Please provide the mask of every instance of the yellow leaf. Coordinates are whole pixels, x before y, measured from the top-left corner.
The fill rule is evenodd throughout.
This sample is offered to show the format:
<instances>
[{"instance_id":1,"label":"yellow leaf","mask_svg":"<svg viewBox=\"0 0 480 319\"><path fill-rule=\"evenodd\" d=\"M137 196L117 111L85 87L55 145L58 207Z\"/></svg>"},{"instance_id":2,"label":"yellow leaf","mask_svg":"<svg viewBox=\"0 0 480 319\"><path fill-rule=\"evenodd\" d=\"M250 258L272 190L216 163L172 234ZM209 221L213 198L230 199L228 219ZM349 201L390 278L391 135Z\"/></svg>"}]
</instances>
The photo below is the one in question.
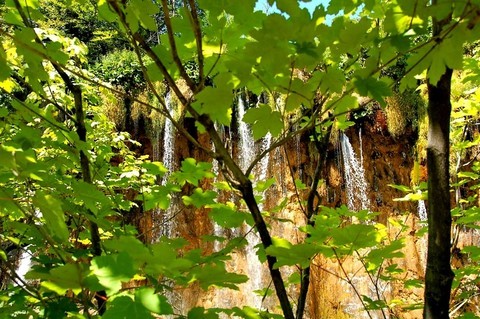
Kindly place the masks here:
<instances>
[{"instance_id":1,"label":"yellow leaf","mask_svg":"<svg viewBox=\"0 0 480 319\"><path fill-rule=\"evenodd\" d=\"M15 87L15 82L9 78L8 79L1 81L0 82L0 88L4 89L7 93L11 93Z\"/></svg>"}]
</instances>

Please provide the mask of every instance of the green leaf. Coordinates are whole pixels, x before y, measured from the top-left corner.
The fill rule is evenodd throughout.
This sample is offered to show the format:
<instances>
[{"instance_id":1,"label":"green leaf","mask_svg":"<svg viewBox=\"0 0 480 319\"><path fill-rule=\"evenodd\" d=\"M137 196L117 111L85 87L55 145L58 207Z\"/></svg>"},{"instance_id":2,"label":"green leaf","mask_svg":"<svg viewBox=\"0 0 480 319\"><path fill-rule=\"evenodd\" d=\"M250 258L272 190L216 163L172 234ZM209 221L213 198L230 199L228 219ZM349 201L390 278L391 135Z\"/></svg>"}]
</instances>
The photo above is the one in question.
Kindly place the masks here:
<instances>
[{"instance_id":1,"label":"green leaf","mask_svg":"<svg viewBox=\"0 0 480 319\"><path fill-rule=\"evenodd\" d=\"M133 300L131 296L122 295L115 298L107 303L107 310L102 317L104 319L138 319L143 318L147 319L149 318L153 318L149 310L144 307L142 303Z\"/></svg>"},{"instance_id":2,"label":"green leaf","mask_svg":"<svg viewBox=\"0 0 480 319\"><path fill-rule=\"evenodd\" d=\"M202 307L192 307L194 308L190 309L188 313L186 318L189 319L218 319L219 317L220 316L216 313L219 309L212 308L210 309L206 309ZM225 309L222 309L223 312L227 313ZM231 311L228 312L231 313Z\"/></svg>"},{"instance_id":3,"label":"green leaf","mask_svg":"<svg viewBox=\"0 0 480 319\"><path fill-rule=\"evenodd\" d=\"M45 318L64 318L66 313L78 312L79 310L73 298L65 297L61 296L57 300L47 303L45 310L45 315L44 313ZM78 316L68 316L68 318L76 318L87 319L79 314Z\"/></svg>"},{"instance_id":4,"label":"green leaf","mask_svg":"<svg viewBox=\"0 0 480 319\"><path fill-rule=\"evenodd\" d=\"M343 227L344 228L332 229L330 232L334 245L341 248L345 248L347 252L351 252L354 250L375 246L378 242L380 238L377 230L373 225L357 224L354 224Z\"/></svg>"},{"instance_id":5,"label":"green leaf","mask_svg":"<svg viewBox=\"0 0 480 319\"><path fill-rule=\"evenodd\" d=\"M273 185L274 185L276 180L275 177L273 177L263 181L258 181L255 186L254 189L256 191L260 193L264 192L265 191Z\"/></svg>"},{"instance_id":6,"label":"green leaf","mask_svg":"<svg viewBox=\"0 0 480 319\"><path fill-rule=\"evenodd\" d=\"M415 279L409 279L404 282L404 287L408 289L415 288L423 288L424 284L424 282L423 280Z\"/></svg>"},{"instance_id":7,"label":"green leaf","mask_svg":"<svg viewBox=\"0 0 480 319\"><path fill-rule=\"evenodd\" d=\"M169 303L166 297L155 292L154 288L139 288L135 293L135 301L140 304L148 310L157 314L161 314L166 315L173 314L173 308Z\"/></svg>"},{"instance_id":8,"label":"green leaf","mask_svg":"<svg viewBox=\"0 0 480 319\"><path fill-rule=\"evenodd\" d=\"M212 120L217 121L224 125L230 125L232 111L231 106L234 98L233 91L232 87L227 85L221 85L217 87L208 87L206 88L196 96L196 100L192 105L199 113L204 114L208 114Z\"/></svg>"},{"instance_id":9,"label":"green leaf","mask_svg":"<svg viewBox=\"0 0 480 319\"><path fill-rule=\"evenodd\" d=\"M133 261L131 256L124 252L105 256L98 256L93 258L91 264L91 269L98 278L100 284L106 288L108 295L114 294L120 290L122 286L122 282L127 282L134 276L136 271L134 267Z\"/></svg>"},{"instance_id":10,"label":"green leaf","mask_svg":"<svg viewBox=\"0 0 480 319\"><path fill-rule=\"evenodd\" d=\"M479 174L472 172L462 171L464 172L459 172L457 175L462 178L469 178L473 180L477 180L480 176Z\"/></svg>"},{"instance_id":11,"label":"green leaf","mask_svg":"<svg viewBox=\"0 0 480 319\"><path fill-rule=\"evenodd\" d=\"M242 120L246 123L252 124L252 131L254 139L257 140L261 138L266 136L269 131L272 135L272 137L276 137L282 132L283 128L283 123L281 113L277 111L272 111L269 105L265 104L259 104L259 106L255 108L251 108L247 110Z\"/></svg>"},{"instance_id":12,"label":"green leaf","mask_svg":"<svg viewBox=\"0 0 480 319\"><path fill-rule=\"evenodd\" d=\"M208 206L212 209L209 212L209 216L220 226L224 228L234 228L239 227L245 222L249 215L243 212L237 210L235 204L231 202L227 202L226 204L218 203Z\"/></svg>"},{"instance_id":13,"label":"green leaf","mask_svg":"<svg viewBox=\"0 0 480 319\"><path fill-rule=\"evenodd\" d=\"M416 201L429 199L426 192L422 192L418 191L420 192L410 193L408 194L403 197L399 198L394 198L393 201Z\"/></svg>"},{"instance_id":14,"label":"green leaf","mask_svg":"<svg viewBox=\"0 0 480 319\"><path fill-rule=\"evenodd\" d=\"M388 184L388 186L401 191L404 192L412 192L412 189L410 187L403 185Z\"/></svg>"},{"instance_id":15,"label":"green leaf","mask_svg":"<svg viewBox=\"0 0 480 319\"><path fill-rule=\"evenodd\" d=\"M179 192L180 188L176 185L168 184L164 185L156 185L152 186L148 192L141 193L137 195L136 200L143 201L143 207L144 211L148 211L155 208L166 209L170 206L171 198L171 194L175 192Z\"/></svg>"},{"instance_id":16,"label":"green leaf","mask_svg":"<svg viewBox=\"0 0 480 319\"><path fill-rule=\"evenodd\" d=\"M140 22L141 26L151 31L157 31L158 28L155 20L153 16L159 12L159 8L154 2L147 0L132 0L128 2L127 9L127 14L133 14L138 20Z\"/></svg>"},{"instance_id":17,"label":"green leaf","mask_svg":"<svg viewBox=\"0 0 480 319\"><path fill-rule=\"evenodd\" d=\"M103 19L108 22L115 22L118 17L113 11L110 7L107 0L99 0L98 2L98 6L99 16Z\"/></svg>"},{"instance_id":18,"label":"green leaf","mask_svg":"<svg viewBox=\"0 0 480 319\"><path fill-rule=\"evenodd\" d=\"M333 108L334 114L337 116L346 115L350 110L358 108L359 104L358 100L355 96L347 95L346 96L342 96L339 100L332 101L334 102L327 106L328 109Z\"/></svg>"},{"instance_id":19,"label":"green leaf","mask_svg":"<svg viewBox=\"0 0 480 319\"><path fill-rule=\"evenodd\" d=\"M208 190L204 192L201 188L196 188L193 192L193 194L189 196L184 195L182 198L185 205L192 205L198 208L215 203L215 199L217 196L217 192Z\"/></svg>"},{"instance_id":20,"label":"green leaf","mask_svg":"<svg viewBox=\"0 0 480 319\"><path fill-rule=\"evenodd\" d=\"M294 272L288 277L287 282L290 284L300 284L301 282L301 276L299 272Z\"/></svg>"},{"instance_id":21,"label":"green leaf","mask_svg":"<svg viewBox=\"0 0 480 319\"><path fill-rule=\"evenodd\" d=\"M176 172L171 175L180 185L184 185L187 181L195 186L198 186L199 181L204 178L213 178L214 174L211 172L212 164L205 162L198 162L193 158L188 158L183 161L181 166L181 170Z\"/></svg>"},{"instance_id":22,"label":"green leaf","mask_svg":"<svg viewBox=\"0 0 480 319\"><path fill-rule=\"evenodd\" d=\"M354 19L345 20L344 27L339 33L338 36L340 41L339 46L339 52L346 53L353 55L357 55L364 40L368 32L372 25L372 21L367 17L363 16L360 20L352 20Z\"/></svg>"},{"instance_id":23,"label":"green leaf","mask_svg":"<svg viewBox=\"0 0 480 319\"><path fill-rule=\"evenodd\" d=\"M75 181L71 186L74 192L75 196L78 200L82 201L83 205L87 208L92 212L96 214L100 211L107 209L111 205L110 201L103 192L99 191L96 186L82 181Z\"/></svg>"},{"instance_id":24,"label":"green leaf","mask_svg":"<svg viewBox=\"0 0 480 319\"><path fill-rule=\"evenodd\" d=\"M49 275L49 279L40 285L45 288L55 292L59 295L64 295L66 291L71 290L75 294L81 293L83 280L87 269L83 265L75 263L76 264L67 264L50 270Z\"/></svg>"},{"instance_id":25,"label":"green leaf","mask_svg":"<svg viewBox=\"0 0 480 319\"><path fill-rule=\"evenodd\" d=\"M299 190L303 190L307 189L306 183L305 185L300 179L295 179L295 187Z\"/></svg>"},{"instance_id":26,"label":"green leaf","mask_svg":"<svg viewBox=\"0 0 480 319\"><path fill-rule=\"evenodd\" d=\"M277 269L282 266L286 265L290 266L295 265L300 265L300 267L308 267L310 263L312 257L319 252L317 247L308 243L293 245L284 239L275 238L273 245L269 246L266 250L267 255L275 256L277 258L277 262L274 267Z\"/></svg>"},{"instance_id":27,"label":"green leaf","mask_svg":"<svg viewBox=\"0 0 480 319\"><path fill-rule=\"evenodd\" d=\"M0 44L0 81L3 81L8 79L10 75L11 70L7 63L5 49Z\"/></svg>"},{"instance_id":28,"label":"green leaf","mask_svg":"<svg viewBox=\"0 0 480 319\"><path fill-rule=\"evenodd\" d=\"M198 281L203 290L207 290L210 286L226 287L231 289L238 290L239 289L237 285L248 281L248 277L244 275L234 273L230 273L226 271L224 267L219 265L214 264L212 265L206 265L202 267L197 267L192 270L191 274L192 278L190 282Z\"/></svg>"},{"instance_id":29,"label":"green leaf","mask_svg":"<svg viewBox=\"0 0 480 319\"><path fill-rule=\"evenodd\" d=\"M374 310L383 309L388 307L387 303L383 300L374 300L367 296L366 295L362 295L362 298L366 306L365 309L368 310Z\"/></svg>"},{"instance_id":30,"label":"green leaf","mask_svg":"<svg viewBox=\"0 0 480 319\"><path fill-rule=\"evenodd\" d=\"M476 261L480 260L480 247L474 246L467 246L462 249L462 252L468 254L471 259Z\"/></svg>"},{"instance_id":31,"label":"green leaf","mask_svg":"<svg viewBox=\"0 0 480 319\"><path fill-rule=\"evenodd\" d=\"M431 84L436 85L440 79L443 74L444 74L446 70L446 66L444 61L443 61L441 57L437 57L439 58L433 58L430 66L428 70L428 80Z\"/></svg>"},{"instance_id":32,"label":"green leaf","mask_svg":"<svg viewBox=\"0 0 480 319\"><path fill-rule=\"evenodd\" d=\"M178 257L179 250L185 245L185 240L181 239L177 240L172 240L164 238L161 238L160 242L156 243L151 246L151 251L152 255L149 258L145 267L144 271L148 274L156 277L165 275L171 278L176 278L192 267L192 261L187 259Z\"/></svg>"},{"instance_id":33,"label":"green leaf","mask_svg":"<svg viewBox=\"0 0 480 319\"><path fill-rule=\"evenodd\" d=\"M327 71L323 75L321 79L320 86L321 91L325 94L330 93L341 93L345 84L346 80L345 81L345 76L341 70L334 68L327 68Z\"/></svg>"},{"instance_id":34,"label":"green leaf","mask_svg":"<svg viewBox=\"0 0 480 319\"><path fill-rule=\"evenodd\" d=\"M57 199L51 195L46 194L41 191L37 191L33 199L33 203L38 207L43 217L44 221L44 225L54 240L61 244L67 242L69 238L69 231L67 226L65 223L65 218L64 213L62 209L62 202Z\"/></svg>"},{"instance_id":35,"label":"green leaf","mask_svg":"<svg viewBox=\"0 0 480 319\"><path fill-rule=\"evenodd\" d=\"M368 254L367 259L367 271L373 272L375 273L382 265L386 259L398 258L404 256L403 252L401 251L404 246L404 241L401 239L391 242L389 245L374 249Z\"/></svg>"},{"instance_id":36,"label":"green leaf","mask_svg":"<svg viewBox=\"0 0 480 319\"><path fill-rule=\"evenodd\" d=\"M147 170L147 173L155 175L162 177L168 170L161 162L157 162L153 161L155 162L143 162L142 161L141 166Z\"/></svg>"},{"instance_id":37,"label":"green leaf","mask_svg":"<svg viewBox=\"0 0 480 319\"><path fill-rule=\"evenodd\" d=\"M372 77L362 78L356 78L353 81L353 83L356 88L358 92L361 96L367 96L371 97L385 107L386 103L384 98L391 95L392 92L389 86L386 82L382 80L378 80Z\"/></svg>"},{"instance_id":38,"label":"green leaf","mask_svg":"<svg viewBox=\"0 0 480 319\"><path fill-rule=\"evenodd\" d=\"M286 13L290 16L294 16L298 15L301 10L299 6L299 4L297 0L276 0L276 4L278 9Z\"/></svg>"},{"instance_id":39,"label":"green leaf","mask_svg":"<svg viewBox=\"0 0 480 319\"><path fill-rule=\"evenodd\" d=\"M128 236L124 235L119 237L113 238L108 240L103 243L104 247L110 251L116 253L124 253L131 257L133 263L135 268L137 269L143 265L149 258L151 254L147 247L139 240L133 236Z\"/></svg>"},{"instance_id":40,"label":"green leaf","mask_svg":"<svg viewBox=\"0 0 480 319\"><path fill-rule=\"evenodd\" d=\"M462 314L458 317L456 318L460 319L479 319L480 317L471 312L467 312Z\"/></svg>"}]
</instances>

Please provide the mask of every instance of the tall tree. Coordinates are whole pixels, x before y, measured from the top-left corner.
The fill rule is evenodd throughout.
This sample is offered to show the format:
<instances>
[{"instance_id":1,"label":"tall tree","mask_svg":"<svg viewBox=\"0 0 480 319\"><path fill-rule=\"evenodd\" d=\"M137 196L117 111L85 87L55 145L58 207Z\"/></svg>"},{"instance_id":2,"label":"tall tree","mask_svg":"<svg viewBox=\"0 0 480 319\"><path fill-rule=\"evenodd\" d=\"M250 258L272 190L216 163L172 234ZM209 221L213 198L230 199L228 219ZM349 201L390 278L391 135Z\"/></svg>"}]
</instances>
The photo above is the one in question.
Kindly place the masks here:
<instances>
[{"instance_id":1,"label":"tall tree","mask_svg":"<svg viewBox=\"0 0 480 319\"><path fill-rule=\"evenodd\" d=\"M461 68L461 56L464 52L458 52L458 46L456 52L452 51L444 64L437 65L433 60L429 72L436 75L427 77L428 99L428 134L427 157L428 183L428 250L425 280L425 292L424 319L436 319L449 318L451 288L454 275L451 268L451 252L452 242L451 237L452 227L450 180L450 123L452 107L451 100L452 68L456 67ZM462 23L461 18L466 20L460 28L466 34L470 33L478 20L478 10L472 11L471 3L464 4L452 4L446 7L451 9L439 15L432 15L432 36L439 44L453 37L447 35L453 23ZM442 5L439 1L433 0L430 7L438 8ZM434 56L433 59L442 58L440 53L438 57ZM460 40L457 45L462 45L464 41Z\"/></svg>"},{"instance_id":2,"label":"tall tree","mask_svg":"<svg viewBox=\"0 0 480 319\"><path fill-rule=\"evenodd\" d=\"M450 211L450 187L449 160L450 138L449 140L451 106L450 97L452 70L448 68L436 84L428 83L428 114L429 122L427 156L428 182L428 225L429 229L428 236L428 251L425 281L425 297L424 318L449 318L450 293L454 275L450 266L451 229L452 219Z\"/></svg>"}]
</instances>

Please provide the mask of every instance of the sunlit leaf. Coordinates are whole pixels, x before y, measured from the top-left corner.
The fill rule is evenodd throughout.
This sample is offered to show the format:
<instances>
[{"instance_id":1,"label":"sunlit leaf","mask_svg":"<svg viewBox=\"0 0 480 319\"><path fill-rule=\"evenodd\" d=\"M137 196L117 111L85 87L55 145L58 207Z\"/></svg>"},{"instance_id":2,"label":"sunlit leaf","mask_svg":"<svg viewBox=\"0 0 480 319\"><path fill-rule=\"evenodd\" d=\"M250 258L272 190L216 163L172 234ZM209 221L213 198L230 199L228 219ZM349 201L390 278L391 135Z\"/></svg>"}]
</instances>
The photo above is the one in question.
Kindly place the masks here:
<instances>
[{"instance_id":1,"label":"sunlit leaf","mask_svg":"<svg viewBox=\"0 0 480 319\"><path fill-rule=\"evenodd\" d=\"M64 213L62 209L62 202L53 196L42 192L38 190L33 199L34 204L38 207L45 221L44 225L53 238L59 243L64 243L68 241L69 235L69 231L65 222L65 218Z\"/></svg>"},{"instance_id":2,"label":"sunlit leaf","mask_svg":"<svg viewBox=\"0 0 480 319\"><path fill-rule=\"evenodd\" d=\"M257 140L263 137L270 132L274 138L277 136L283 131L283 123L281 113L277 111L272 111L269 105L265 104L261 104L255 108L251 108L247 110L242 120L247 123L252 124L252 132L255 139Z\"/></svg>"},{"instance_id":3,"label":"sunlit leaf","mask_svg":"<svg viewBox=\"0 0 480 319\"><path fill-rule=\"evenodd\" d=\"M139 288L135 293L135 299L136 303L142 304L145 308L154 313L159 314L165 314L163 315L173 314L173 309L165 296L155 292L154 288Z\"/></svg>"},{"instance_id":4,"label":"sunlit leaf","mask_svg":"<svg viewBox=\"0 0 480 319\"><path fill-rule=\"evenodd\" d=\"M193 158L187 158L182 162L180 171L175 172L172 176L182 186L186 181L194 185L194 186L198 186L199 181L204 178L213 178L214 176L211 170L212 164L205 162L198 162Z\"/></svg>"},{"instance_id":5,"label":"sunlit leaf","mask_svg":"<svg viewBox=\"0 0 480 319\"><path fill-rule=\"evenodd\" d=\"M222 267L218 265L206 265L202 267L197 267L193 269L190 275L192 276L191 282L197 281L204 290L208 289L211 286L226 287L231 289L238 290L238 284L248 281L248 277L244 275L240 274L232 273L228 272Z\"/></svg>"},{"instance_id":6,"label":"sunlit leaf","mask_svg":"<svg viewBox=\"0 0 480 319\"><path fill-rule=\"evenodd\" d=\"M193 105L200 113L204 113L210 115L212 119L220 123L225 125L229 125L231 120L231 107L233 100L234 94L233 96L232 86L222 85L218 87L208 87L199 94L197 96L197 100Z\"/></svg>"},{"instance_id":7,"label":"sunlit leaf","mask_svg":"<svg viewBox=\"0 0 480 319\"><path fill-rule=\"evenodd\" d=\"M184 195L182 198L185 205L192 205L198 208L211 204L215 203L214 199L217 197L217 193L213 191L208 190L204 192L201 188L196 188L193 192L193 194L189 196Z\"/></svg>"},{"instance_id":8,"label":"sunlit leaf","mask_svg":"<svg viewBox=\"0 0 480 319\"><path fill-rule=\"evenodd\" d=\"M210 208L209 215L216 223L222 227L227 228L233 228L240 227L246 220L249 215L236 209L235 205L231 202L227 202L226 204L218 203L209 206Z\"/></svg>"},{"instance_id":9,"label":"sunlit leaf","mask_svg":"<svg viewBox=\"0 0 480 319\"><path fill-rule=\"evenodd\" d=\"M49 272L50 276L49 280L42 283L43 287L55 292L59 295L63 295L66 291L70 290L77 295L82 289L83 283L83 277L86 271L85 265L77 264L67 264L53 269Z\"/></svg>"},{"instance_id":10,"label":"sunlit leaf","mask_svg":"<svg viewBox=\"0 0 480 319\"><path fill-rule=\"evenodd\" d=\"M98 279L100 284L106 288L109 295L119 291L122 286L122 282L126 282L132 278L136 271L133 265L133 261L130 255L124 252L121 253L103 256L93 257L91 264L91 269Z\"/></svg>"},{"instance_id":11,"label":"sunlit leaf","mask_svg":"<svg viewBox=\"0 0 480 319\"><path fill-rule=\"evenodd\" d=\"M150 318L154 318L150 312L142 303L138 302L131 297L126 295L122 295L115 298L110 302L109 300L107 310L102 317L107 319L130 318L143 318L147 319Z\"/></svg>"}]
</instances>

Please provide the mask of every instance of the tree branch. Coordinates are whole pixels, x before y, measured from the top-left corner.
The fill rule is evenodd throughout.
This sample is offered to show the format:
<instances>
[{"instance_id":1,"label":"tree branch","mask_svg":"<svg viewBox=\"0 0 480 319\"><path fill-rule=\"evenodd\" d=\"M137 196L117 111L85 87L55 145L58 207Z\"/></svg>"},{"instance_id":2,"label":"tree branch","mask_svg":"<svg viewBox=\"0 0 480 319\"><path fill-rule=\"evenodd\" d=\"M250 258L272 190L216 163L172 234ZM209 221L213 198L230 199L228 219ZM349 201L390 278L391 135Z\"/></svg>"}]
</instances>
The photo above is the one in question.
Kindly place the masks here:
<instances>
[{"instance_id":1,"label":"tree branch","mask_svg":"<svg viewBox=\"0 0 480 319\"><path fill-rule=\"evenodd\" d=\"M192 79L188 75L180 58L178 52L176 45L174 34L172 27L170 16L170 12L168 6L167 0L161 0L164 17L164 21L167 29L167 33L171 50L172 57L182 77L186 82L189 88L194 92L196 92L196 86ZM201 42L201 37L200 40Z\"/></svg>"}]
</instances>

